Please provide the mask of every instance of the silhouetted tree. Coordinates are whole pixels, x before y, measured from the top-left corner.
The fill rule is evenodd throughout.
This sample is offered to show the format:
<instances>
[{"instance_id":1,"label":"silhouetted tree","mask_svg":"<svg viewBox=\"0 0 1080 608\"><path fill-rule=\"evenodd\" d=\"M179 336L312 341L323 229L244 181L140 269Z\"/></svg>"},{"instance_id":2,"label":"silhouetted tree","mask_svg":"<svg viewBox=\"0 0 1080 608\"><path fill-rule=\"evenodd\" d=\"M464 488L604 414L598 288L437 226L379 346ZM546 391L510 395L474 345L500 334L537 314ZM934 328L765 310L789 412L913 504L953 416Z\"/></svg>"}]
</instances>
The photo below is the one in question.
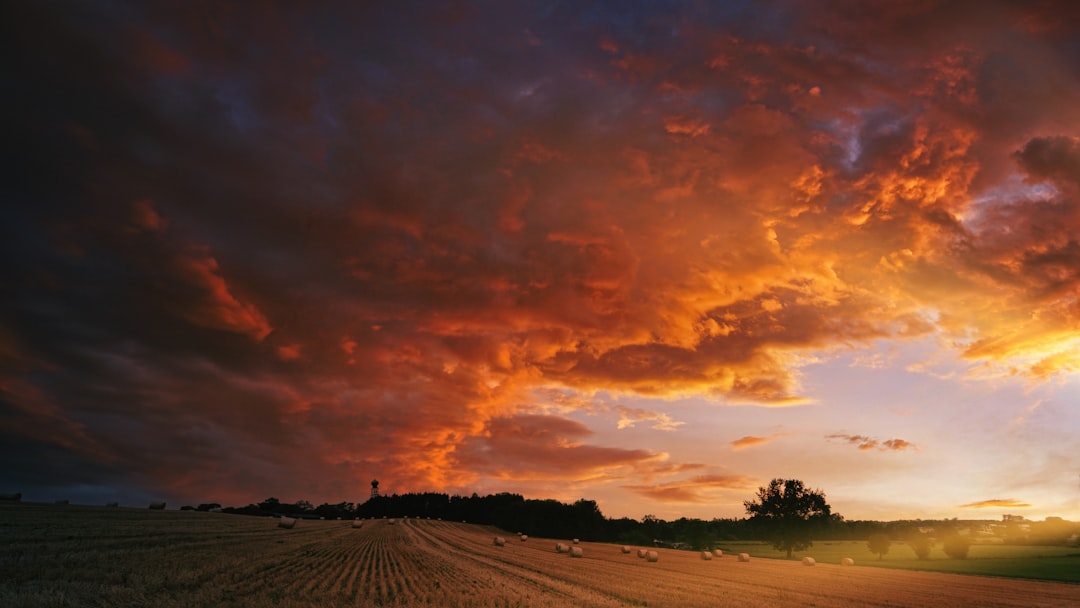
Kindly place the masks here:
<instances>
[{"instance_id":1,"label":"silhouetted tree","mask_svg":"<svg viewBox=\"0 0 1080 608\"><path fill-rule=\"evenodd\" d=\"M891 543L889 535L885 533L877 533L870 536L868 540L868 547L871 552L878 555L879 560L883 559L883 555L888 553Z\"/></svg>"},{"instance_id":2,"label":"silhouetted tree","mask_svg":"<svg viewBox=\"0 0 1080 608\"><path fill-rule=\"evenodd\" d=\"M256 505L258 508L264 511L273 513L278 511L281 507L280 501L275 497L270 497Z\"/></svg>"},{"instance_id":3,"label":"silhouetted tree","mask_svg":"<svg viewBox=\"0 0 1080 608\"><path fill-rule=\"evenodd\" d=\"M830 520L830 506L826 503L824 494L818 490L808 490L800 480L773 479L768 486L759 488L756 500L743 502L747 512L751 517L751 521L759 525L775 549L786 550L788 559L792 557L792 550L801 550L812 546L811 535L816 523Z\"/></svg>"}]
</instances>

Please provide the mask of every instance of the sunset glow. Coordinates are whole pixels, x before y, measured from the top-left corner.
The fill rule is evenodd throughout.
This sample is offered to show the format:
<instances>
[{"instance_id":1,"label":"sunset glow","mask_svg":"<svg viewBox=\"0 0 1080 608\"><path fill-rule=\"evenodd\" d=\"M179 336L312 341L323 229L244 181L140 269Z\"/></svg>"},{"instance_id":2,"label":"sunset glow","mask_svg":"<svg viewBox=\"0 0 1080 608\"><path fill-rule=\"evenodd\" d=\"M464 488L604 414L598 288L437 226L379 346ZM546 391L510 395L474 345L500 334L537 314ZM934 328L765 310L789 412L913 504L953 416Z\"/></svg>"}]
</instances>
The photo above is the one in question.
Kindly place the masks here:
<instances>
[{"instance_id":1,"label":"sunset glow","mask_svg":"<svg viewBox=\"0 0 1080 608\"><path fill-rule=\"evenodd\" d=\"M320 9L192 3L15 3L2 9L8 97L0 318L0 488L40 500L249 504L273 495L287 501L363 501L372 478L385 492L519 493L531 498L594 499L607 517L740 517L756 488L775 478L801 478L847 519L1058 517L1080 521L1080 32L1080 8L1069 2L835 2L625 3L315 3Z\"/></svg>"}]
</instances>

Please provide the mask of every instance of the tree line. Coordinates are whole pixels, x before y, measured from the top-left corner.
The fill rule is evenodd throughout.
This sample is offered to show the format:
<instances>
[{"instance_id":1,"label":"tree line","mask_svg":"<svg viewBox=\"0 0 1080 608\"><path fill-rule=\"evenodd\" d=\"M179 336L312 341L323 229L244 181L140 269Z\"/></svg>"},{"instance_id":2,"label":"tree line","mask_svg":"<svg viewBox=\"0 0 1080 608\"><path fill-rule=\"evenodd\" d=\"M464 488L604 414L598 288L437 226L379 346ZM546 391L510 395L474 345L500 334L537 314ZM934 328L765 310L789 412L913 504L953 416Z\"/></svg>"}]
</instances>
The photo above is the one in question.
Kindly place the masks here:
<instances>
[{"instance_id":1,"label":"tree line","mask_svg":"<svg viewBox=\"0 0 1080 608\"><path fill-rule=\"evenodd\" d=\"M725 541L748 540L769 540L777 549L789 551L806 549L812 540L866 540L877 534L886 538L907 540L923 538L925 530L952 531L970 523L956 520L903 520L886 522L845 519L831 510L822 492L806 488L800 480L775 479L768 485L759 489L754 499L744 503L749 518L683 519L668 521L647 514L641 519L605 517L595 501L582 498L570 504L550 499L527 499L518 494L504 493L465 496L431 492L375 496L362 503L342 502L315 506L308 502L284 503L273 497L241 508L227 507L220 509L228 513L335 519L406 517L440 519L490 525L509 531L550 538L578 538L583 540L638 545L660 544L698 550L709 549ZM1017 542L1060 544L1077 531L1077 525L1057 519L1025 525L1025 536L1005 539ZM213 503L199 506L199 510L220 506Z\"/></svg>"}]
</instances>

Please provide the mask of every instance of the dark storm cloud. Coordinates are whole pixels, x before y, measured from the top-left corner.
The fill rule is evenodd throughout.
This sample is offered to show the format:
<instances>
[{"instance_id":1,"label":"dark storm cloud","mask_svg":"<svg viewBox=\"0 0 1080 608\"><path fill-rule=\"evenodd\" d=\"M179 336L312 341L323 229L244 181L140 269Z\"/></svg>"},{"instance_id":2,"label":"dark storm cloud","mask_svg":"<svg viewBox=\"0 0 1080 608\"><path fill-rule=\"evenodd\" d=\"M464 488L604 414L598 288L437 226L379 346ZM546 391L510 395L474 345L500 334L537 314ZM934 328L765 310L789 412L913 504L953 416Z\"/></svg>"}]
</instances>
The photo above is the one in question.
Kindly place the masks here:
<instances>
[{"instance_id":1,"label":"dark storm cloud","mask_svg":"<svg viewBox=\"0 0 1080 608\"><path fill-rule=\"evenodd\" d=\"M593 445L580 423L539 416L538 389L665 396L706 395L719 401L788 406L808 401L798 384L798 353L938 331L970 336L967 355L995 360L1031 350L1020 334L1050 343L1076 328L1076 316L1063 294L1074 288L1076 151L1075 57L1066 26L1042 5L934 3L592 4L310 4L15 2L3 8L5 168L0 321L4 480L29 489L81 484L131 485L185 500L255 500L283 485L311 499L344 500L357 480L391 476L401 489L465 489L485 478L519 474L558 480L677 474L686 463L658 464L659 450ZM741 484L738 476L625 484L635 492L660 499L699 500L700 490ZM1019 372L1044 377L1073 365L1062 346ZM999 180L1020 174L1055 189L1043 199ZM616 407L609 412L671 431L670 419ZM1038 312L1038 327L1024 326L1019 312Z\"/></svg>"}]
</instances>

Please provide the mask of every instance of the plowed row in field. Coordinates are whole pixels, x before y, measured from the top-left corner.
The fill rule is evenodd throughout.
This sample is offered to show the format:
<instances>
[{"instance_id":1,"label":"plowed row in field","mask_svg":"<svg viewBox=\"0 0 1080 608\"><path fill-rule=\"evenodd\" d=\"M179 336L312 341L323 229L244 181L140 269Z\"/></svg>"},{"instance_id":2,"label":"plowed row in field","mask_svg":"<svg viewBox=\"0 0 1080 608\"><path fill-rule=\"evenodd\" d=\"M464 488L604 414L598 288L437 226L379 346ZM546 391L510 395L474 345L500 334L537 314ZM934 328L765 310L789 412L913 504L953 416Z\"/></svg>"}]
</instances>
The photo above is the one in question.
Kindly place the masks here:
<instances>
[{"instance_id":1,"label":"plowed row in field","mask_svg":"<svg viewBox=\"0 0 1080 608\"><path fill-rule=\"evenodd\" d=\"M428 520L370 521L357 530L346 521L301 521L291 530L277 528L273 520L219 514L25 505L0 506L0 606L265 606L310 607L368 606L491 607L514 606L841 606L1080 606L1080 586L1076 585L820 564L809 568L795 562L759 559L743 564L728 556L704 562L697 553L661 549L659 563L648 563L609 544L581 543L585 556L578 559L554 552L554 540L531 538L526 542L488 527ZM492 545L494 534L507 536L506 547Z\"/></svg>"}]
</instances>

